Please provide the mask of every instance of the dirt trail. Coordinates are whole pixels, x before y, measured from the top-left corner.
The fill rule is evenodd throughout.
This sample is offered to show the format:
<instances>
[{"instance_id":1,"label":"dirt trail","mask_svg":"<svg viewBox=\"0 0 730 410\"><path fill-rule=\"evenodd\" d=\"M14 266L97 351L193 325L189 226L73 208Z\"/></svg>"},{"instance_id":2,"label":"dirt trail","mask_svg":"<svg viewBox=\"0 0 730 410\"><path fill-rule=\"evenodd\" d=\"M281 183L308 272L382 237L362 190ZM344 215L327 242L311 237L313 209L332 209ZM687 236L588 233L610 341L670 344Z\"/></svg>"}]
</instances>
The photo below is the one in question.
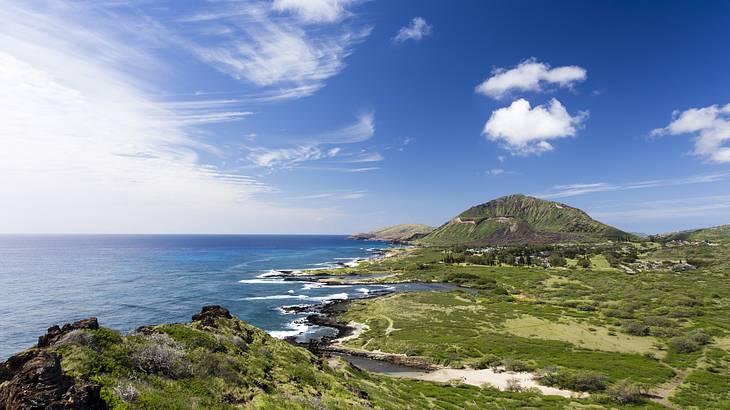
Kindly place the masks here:
<instances>
[{"instance_id":1,"label":"dirt trail","mask_svg":"<svg viewBox=\"0 0 730 410\"><path fill-rule=\"evenodd\" d=\"M686 369L679 371L675 377L667 383L650 392L651 396L651 400L669 408L676 409L681 409L680 407L669 401L669 398L680 385L683 384L688 375L695 369L691 369Z\"/></svg>"}]
</instances>

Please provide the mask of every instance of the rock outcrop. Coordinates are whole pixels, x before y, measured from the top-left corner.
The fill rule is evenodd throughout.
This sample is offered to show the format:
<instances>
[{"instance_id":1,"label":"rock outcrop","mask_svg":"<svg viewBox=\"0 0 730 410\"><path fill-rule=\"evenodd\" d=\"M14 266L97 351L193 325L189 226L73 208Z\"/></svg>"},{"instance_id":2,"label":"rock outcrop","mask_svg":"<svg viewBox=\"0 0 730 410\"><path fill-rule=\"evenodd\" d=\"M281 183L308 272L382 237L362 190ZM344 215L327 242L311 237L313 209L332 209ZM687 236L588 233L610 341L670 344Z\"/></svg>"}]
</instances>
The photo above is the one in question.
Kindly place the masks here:
<instances>
[{"instance_id":1,"label":"rock outcrop","mask_svg":"<svg viewBox=\"0 0 730 410\"><path fill-rule=\"evenodd\" d=\"M37 346L11 357L0 365L0 409L105 409L106 405L99 394L101 389L98 384L88 381L75 379L64 374L61 365L61 359L59 355L47 348L54 344L66 334L78 329L96 329L100 326L94 317L73 323L49 328L46 334L41 336Z\"/></svg>"},{"instance_id":2,"label":"rock outcrop","mask_svg":"<svg viewBox=\"0 0 730 410\"><path fill-rule=\"evenodd\" d=\"M215 325L215 320L218 318L222 318L229 319L233 318L228 309L225 308L218 305L211 305L205 306L201 309L201 312L192 316L192 321L200 321L203 326L214 327Z\"/></svg>"}]
</instances>

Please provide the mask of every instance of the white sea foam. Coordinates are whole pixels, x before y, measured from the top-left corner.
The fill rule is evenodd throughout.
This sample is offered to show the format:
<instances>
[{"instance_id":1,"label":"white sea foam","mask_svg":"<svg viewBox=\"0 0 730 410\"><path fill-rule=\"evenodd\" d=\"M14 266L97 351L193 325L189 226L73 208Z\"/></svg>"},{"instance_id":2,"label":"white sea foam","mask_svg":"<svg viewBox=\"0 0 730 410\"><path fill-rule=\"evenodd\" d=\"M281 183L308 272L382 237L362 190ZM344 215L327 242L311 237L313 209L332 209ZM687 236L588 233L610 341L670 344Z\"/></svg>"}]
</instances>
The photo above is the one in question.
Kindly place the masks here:
<instances>
[{"instance_id":1,"label":"white sea foam","mask_svg":"<svg viewBox=\"0 0 730 410\"><path fill-rule=\"evenodd\" d=\"M296 295L286 294L284 295L278 295L260 296L243 298L242 300L266 300L287 299L307 299L310 297L306 295Z\"/></svg>"},{"instance_id":2,"label":"white sea foam","mask_svg":"<svg viewBox=\"0 0 730 410\"><path fill-rule=\"evenodd\" d=\"M296 320L286 325L290 330L269 331L268 333L273 337L281 339L291 336L295 336L302 333L306 332L310 327L304 323L300 320Z\"/></svg>"},{"instance_id":3,"label":"white sea foam","mask_svg":"<svg viewBox=\"0 0 730 410\"><path fill-rule=\"evenodd\" d=\"M310 297L309 300L320 301L326 301L342 299L348 299L349 295L346 293L336 293L338 294L324 295L326 296L316 297Z\"/></svg>"},{"instance_id":4,"label":"white sea foam","mask_svg":"<svg viewBox=\"0 0 730 410\"><path fill-rule=\"evenodd\" d=\"M286 283L288 282L282 279L243 279L245 280L241 280L237 281L240 283L247 284L279 284Z\"/></svg>"},{"instance_id":5,"label":"white sea foam","mask_svg":"<svg viewBox=\"0 0 730 410\"><path fill-rule=\"evenodd\" d=\"M259 275L257 275L258 278L262 278L271 277L281 276L283 275L280 271L276 270L270 270L268 271L263 273Z\"/></svg>"},{"instance_id":6,"label":"white sea foam","mask_svg":"<svg viewBox=\"0 0 730 410\"><path fill-rule=\"evenodd\" d=\"M356 290L362 293L366 294L370 293L370 290L367 288L360 288L356 289Z\"/></svg>"},{"instance_id":7,"label":"white sea foam","mask_svg":"<svg viewBox=\"0 0 730 410\"><path fill-rule=\"evenodd\" d=\"M322 283L314 282L312 283L308 283L304 285L301 289L302 290L309 290L323 287L325 285Z\"/></svg>"}]
</instances>

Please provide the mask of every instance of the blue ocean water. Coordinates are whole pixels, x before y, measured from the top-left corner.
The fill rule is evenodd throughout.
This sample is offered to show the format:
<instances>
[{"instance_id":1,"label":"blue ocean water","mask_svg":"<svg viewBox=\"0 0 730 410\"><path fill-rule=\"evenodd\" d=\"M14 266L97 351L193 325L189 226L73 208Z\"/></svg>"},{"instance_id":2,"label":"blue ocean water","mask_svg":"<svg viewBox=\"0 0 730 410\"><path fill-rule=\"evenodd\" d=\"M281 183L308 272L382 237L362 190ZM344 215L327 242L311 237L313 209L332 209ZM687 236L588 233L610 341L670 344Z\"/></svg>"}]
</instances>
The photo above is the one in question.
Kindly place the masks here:
<instances>
[{"instance_id":1,"label":"blue ocean water","mask_svg":"<svg viewBox=\"0 0 730 410\"><path fill-rule=\"evenodd\" d=\"M233 314L280 337L305 330L298 322L304 315L285 314L278 307L296 304L315 304L327 299L355 297L380 288L376 286L323 287L313 283L285 281L266 275L273 270L312 269L372 255L368 249L390 246L380 242L347 240L345 236L243 235L0 235L0 360L31 346L49 326L92 316L97 316L102 325L125 332L142 325L186 321L204 305L217 304L227 307Z\"/></svg>"}]
</instances>

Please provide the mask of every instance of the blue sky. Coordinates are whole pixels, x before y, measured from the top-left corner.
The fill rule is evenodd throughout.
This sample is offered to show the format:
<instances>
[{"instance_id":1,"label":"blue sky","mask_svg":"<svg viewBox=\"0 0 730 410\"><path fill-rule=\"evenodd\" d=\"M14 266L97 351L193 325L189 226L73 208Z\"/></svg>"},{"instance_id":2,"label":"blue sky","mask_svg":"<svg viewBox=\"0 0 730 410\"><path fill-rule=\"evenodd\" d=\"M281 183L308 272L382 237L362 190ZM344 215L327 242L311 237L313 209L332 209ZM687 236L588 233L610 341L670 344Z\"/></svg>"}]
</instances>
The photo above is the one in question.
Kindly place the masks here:
<instances>
[{"instance_id":1,"label":"blue sky","mask_svg":"<svg viewBox=\"0 0 730 410\"><path fill-rule=\"evenodd\" d=\"M345 233L405 222L439 225L471 205L516 192L549 198L582 208L598 219L627 230L654 233L730 222L730 55L724 50L730 15L729 2L627 1L463 1L301 0L197 1L105 0L97 1L0 1L0 134L5 149L0 150L0 232Z\"/></svg>"}]
</instances>

